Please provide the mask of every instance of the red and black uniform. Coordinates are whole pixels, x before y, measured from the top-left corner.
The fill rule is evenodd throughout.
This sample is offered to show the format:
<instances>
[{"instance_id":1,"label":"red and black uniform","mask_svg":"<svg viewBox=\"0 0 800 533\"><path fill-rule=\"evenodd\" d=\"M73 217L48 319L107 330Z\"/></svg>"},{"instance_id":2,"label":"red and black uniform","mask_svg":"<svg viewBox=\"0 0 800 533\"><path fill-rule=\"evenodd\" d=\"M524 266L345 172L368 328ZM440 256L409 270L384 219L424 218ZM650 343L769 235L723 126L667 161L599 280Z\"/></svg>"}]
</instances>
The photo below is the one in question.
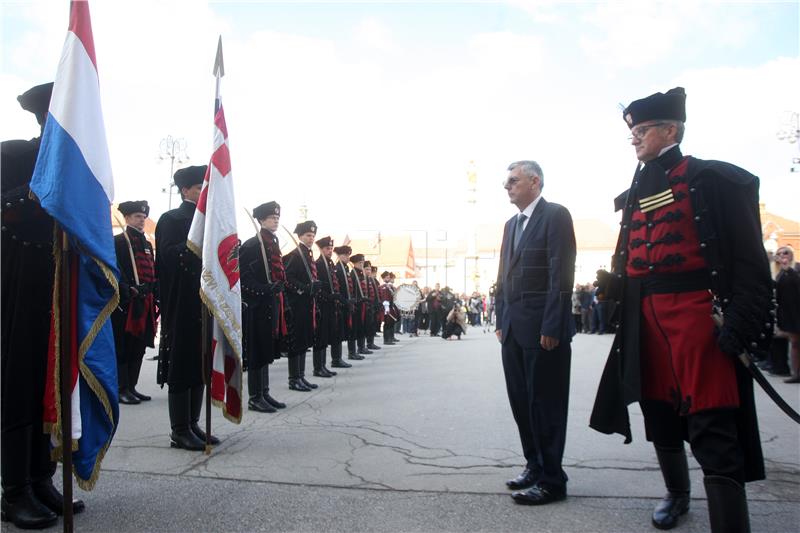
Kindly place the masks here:
<instances>
[{"instance_id":1,"label":"red and black uniform","mask_svg":"<svg viewBox=\"0 0 800 533\"><path fill-rule=\"evenodd\" d=\"M120 304L111 317L114 331L117 356L119 389L121 395L135 394L137 398L143 399L141 394L134 391L138 381L143 357L147 347L154 347L158 314L155 296L158 290L155 273L155 259L152 245L141 231L127 226L124 232L114 237L115 251L120 273L119 283L120 295Z\"/></svg>"},{"instance_id":2,"label":"red and black uniform","mask_svg":"<svg viewBox=\"0 0 800 533\"><path fill-rule=\"evenodd\" d=\"M732 164L683 157L677 145L636 172L631 189L617 199L617 206L623 210L622 225L611 274L602 290L618 302L618 329L600 385L590 423L591 427L605 433L619 433L632 440L627 405L637 400L641 403L648 440L653 441L657 449L683 449L683 440L688 440L705 473L731 478L740 482L764 478L763 460L758 432L751 378L732 355L745 348L755 350L771 331L771 277L762 243L758 207L758 178ZM649 206L640 193L648 176L663 177L666 172L669 190L658 195L661 200ZM725 314L725 324L720 330L712 319L712 305L718 305Z\"/></svg>"},{"instance_id":3,"label":"red and black uniform","mask_svg":"<svg viewBox=\"0 0 800 533\"><path fill-rule=\"evenodd\" d=\"M291 343L289 347L289 373L290 387L293 380L302 380L304 377L306 350L314 346L315 331L317 327L317 307L315 299L315 294L319 287L316 267L311 249L300 242L296 248L287 254L283 258L286 275L286 291L289 307L291 311L292 335L290 339Z\"/></svg>"},{"instance_id":4,"label":"red and black uniform","mask_svg":"<svg viewBox=\"0 0 800 533\"><path fill-rule=\"evenodd\" d=\"M394 297L395 289L390 283L383 283L379 289L379 299L381 303L381 308L383 312L383 335L385 344L391 344L394 339L394 329L399 315L399 311L394 303ZM388 302L388 312L386 312L386 307L383 302Z\"/></svg>"},{"instance_id":5,"label":"red and black uniform","mask_svg":"<svg viewBox=\"0 0 800 533\"><path fill-rule=\"evenodd\" d=\"M366 351L366 341L368 321L367 318L368 298L366 278L365 274L357 268L353 268L350 273L354 290L353 294L356 301L353 314L353 325L358 353L362 353Z\"/></svg>"},{"instance_id":6,"label":"red and black uniform","mask_svg":"<svg viewBox=\"0 0 800 533\"><path fill-rule=\"evenodd\" d=\"M347 341L348 345L348 355L351 356L355 355L356 345L355 310L357 306L355 302L355 289L349 267L340 260L336 263L335 272L343 302L341 309L341 317L340 321L341 339Z\"/></svg>"},{"instance_id":7,"label":"red and black uniform","mask_svg":"<svg viewBox=\"0 0 800 533\"><path fill-rule=\"evenodd\" d=\"M286 319L286 304L284 290L286 278L278 237L266 229L262 228L260 234L249 239L240 247L240 266L243 307L243 363L248 372L249 406L251 410L270 412L283 405L269 395L269 365L280 356L282 349L286 349L289 336L289 324Z\"/></svg>"}]
</instances>

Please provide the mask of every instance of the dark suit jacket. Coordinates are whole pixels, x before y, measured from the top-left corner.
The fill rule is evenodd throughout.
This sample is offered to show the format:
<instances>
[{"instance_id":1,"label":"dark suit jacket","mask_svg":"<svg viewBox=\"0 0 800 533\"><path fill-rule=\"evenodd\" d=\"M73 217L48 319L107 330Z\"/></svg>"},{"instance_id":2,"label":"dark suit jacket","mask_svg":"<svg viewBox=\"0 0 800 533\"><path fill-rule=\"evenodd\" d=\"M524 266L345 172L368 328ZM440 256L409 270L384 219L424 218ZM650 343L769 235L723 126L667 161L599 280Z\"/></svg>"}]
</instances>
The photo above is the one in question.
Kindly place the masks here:
<instances>
[{"instance_id":1,"label":"dark suit jacket","mask_svg":"<svg viewBox=\"0 0 800 533\"><path fill-rule=\"evenodd\" d=\"M542 197L526 226L517 250L511 251L517 216L512 217L505 225L496 293L496 328L502 331L502 342L505 343L509 335L513 335L517 343L524 348L531 348L539 345L541 335L558 338L562 344L569 341L574 334L574 323L571 316L571 297L574 278L576 247L572 220L569 211L559 204L549 203Z\"/></svg>"}]
</instances>

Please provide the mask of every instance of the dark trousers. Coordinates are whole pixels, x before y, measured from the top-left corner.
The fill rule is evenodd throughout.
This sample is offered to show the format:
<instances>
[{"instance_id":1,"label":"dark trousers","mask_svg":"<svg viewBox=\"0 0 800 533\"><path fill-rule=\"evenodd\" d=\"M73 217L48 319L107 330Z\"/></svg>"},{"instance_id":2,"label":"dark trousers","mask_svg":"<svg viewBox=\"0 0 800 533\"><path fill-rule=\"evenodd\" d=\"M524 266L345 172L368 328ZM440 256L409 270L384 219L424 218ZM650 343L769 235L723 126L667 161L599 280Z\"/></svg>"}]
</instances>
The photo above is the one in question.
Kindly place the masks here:
<instances>
[{"instance_id":1,"label":"dark trousers","mask_svg":"<svg viewBox=\"0 0 800 533\"><path fill-rule=\"evenodd\" d=\"M561 466L566 437L571 358L571 344L562 342L555 350L546 351L540 346L533 348L524 348L519 345L510 331L502 348L502 358L510 406L517 425L527 466L536 475L539 483L560 490L566 490L567 476Z\"/></svg>"},{"instance_id":2,"label":"dark trousers","mask_svg":"<svg viewBox=\"0 0 800 533\"><path fill-rule=\"evenodd\" d=\"M441 314L442 314L440 309L433 309L430 313L430 334L433 336L437 336L439 333L442 326L442 319Z\"/></svg>"},{"instance_id":3,"label":"dark trousers","mask_svg":"<svg viewBox=\"0 0 800 533\"><path fill-rule=\"evenodd\" d=\"M668 403L653 401L640 401L647 437L656 447L673 449L682 448L685 438L689 442L694 456L700 465L705 475L715 475L731 478L743 485L745 481L744 466L744 454L738 439L735 409L718 409L705 411L681 417Z\"/></svg>"}]
</instances>

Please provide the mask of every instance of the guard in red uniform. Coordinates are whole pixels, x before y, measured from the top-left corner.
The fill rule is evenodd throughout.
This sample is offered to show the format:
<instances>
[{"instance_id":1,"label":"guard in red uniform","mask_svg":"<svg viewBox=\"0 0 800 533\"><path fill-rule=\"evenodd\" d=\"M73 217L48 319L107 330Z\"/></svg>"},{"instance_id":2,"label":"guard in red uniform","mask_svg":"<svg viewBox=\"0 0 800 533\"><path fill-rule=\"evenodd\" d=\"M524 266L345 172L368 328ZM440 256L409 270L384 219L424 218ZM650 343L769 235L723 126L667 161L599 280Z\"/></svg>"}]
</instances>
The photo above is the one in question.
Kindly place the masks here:
<instances>
[{"instance_id":1,"label":"guard in red uniform","mask_svg":"<svg viewBox=\"0 0 800 533\"><path fill-rule=\"evenodd\" d=\"M354 289L354 295L356 302L354 306L353 323L355 331L355 337L357 349L357 354L351 359L363 359L363 355L368 355L374 353L366 348L367 330L369 321L368 316L369 298L366 277L364 270L364 265L365 259L363 254L355 254L350 257L353 268L350 273Z\"/></svg>"},{"instance_id":2,"label":"guard in red uniform","mask_svg":"<svg viewBox=\"0 0 800 533\"><path fill-rule=\"evenodd\" d=\"M122 233L114 237L116 257L120 272L120 303L112 318L117 356L119 401L124 404L138 404L142 401L148 401L152 398L136 390L144 354L147 347L153 347L156 331L157 311L155 295L157 291L154 254L152 246L144 234L144 225L149 213L149 205L145 200L139 201L120 202L118 209L125 216L126 227Z\"/></svg>"},{"instance_id":3,"label":"guard in red uniform","mask_svg":"<svg viewBox=\"0 0 800 533\"><path fill-rule=\"evenodd\" d=\"M366 338L366 349L374 351L382 349L374 343L376 334L380 331L380 327L383 321L383 309L378 294L379 290L379 286L375 278L375 274L377 267L373 266L370 261L365 261L363 271L365 278L367 305L365 330Z\"/></svg>"},{"instance_id":4,"label":"guard in red uniform","mask_svg":"<svg viewBox=\"0 0 800 533\"><path fill-rule=\"evenodd\" d=\"M758 202L758 178L742 169L720 161L705 161L682 155L679 146L684 132L686 95L682 87L632 102L623 113L639 163L630 189L616 199L617 208L623 210L621 231L611 273L598 273L598 291L617 301L619 326L597 395L590 425L599 432L624 434L631 441L627 404L640 401L648 440L653 442L668 493L652 514L652 524L659 529L671 529L688 510L690 483L683 441L688 441L703 471L713 532L750 531L744 482L765 478L751 379L735 357L744 350L756 350L767 340L772 329L771 303L772 283L761 235ZM724 315L724 324L719 328L711 315L716 308Z\"/></svg>"},{"instance_id":5,"label":"guard in red uniform","mask_svg":"<svg viewBox=\"0 0 800 533\"><path fill-rule=\"evenodd\" d=\"M399 312L394 303L394 296L395 290L392 283L392 276L390 272L384 271L381 275L383 283L380 287L379 295L383 310L383 337L385 345L392 345L396 342L394 338L395 326Z\"/></svg>"},{"instance_id":6,"label":"guard in red uniform","mask_svg":"<svg viewBox=\"0 0 800 533\"><path fill-rule=\"evenodd\" d=\"M339 283L335 273L335 267L332 260L333 247L334 242L330 235L315 241L321 253L316 261L316 269L321 288L317 296L317 300L319 323L316 331L313 355L314 368L313 373L315 377L329 378L338 374L326 367L327 347L331 346L332 356L334 352L334 345L338 343L341 348L341 332L339 316L341 312L341 297Z\"/></svg>"},{"instance_id":7,"label":"guard in red uniform","mask_svg":"<svg viewBox=\"0 0 800 533\"><path fill-rule=\"evenodd\" d=\"M253 209L253 216L261 226L258 234L244 242L240 249L240 268L243 305L243 359L248 372L249 409L258 412L271 413L286 407L285 403L278 401L269 394L269 365L279 358L281 351L287 349L290 330L286 317L286 301L284 291L286 277L278 238L276 234L280 222L280 205L273 200Z\"/></svg>"}]
</instances>

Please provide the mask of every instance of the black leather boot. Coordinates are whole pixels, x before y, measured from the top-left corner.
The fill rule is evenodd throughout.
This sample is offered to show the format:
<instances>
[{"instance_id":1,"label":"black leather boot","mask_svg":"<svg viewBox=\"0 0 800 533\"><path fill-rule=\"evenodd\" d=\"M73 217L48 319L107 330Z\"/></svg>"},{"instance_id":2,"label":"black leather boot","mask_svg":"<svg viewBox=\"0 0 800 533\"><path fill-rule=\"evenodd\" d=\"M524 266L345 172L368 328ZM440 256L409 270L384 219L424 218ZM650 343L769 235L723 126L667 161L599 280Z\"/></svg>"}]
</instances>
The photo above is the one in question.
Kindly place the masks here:
<instances>
[{"instance_id":1,"label":"black leather boot","mask_svg":"<svg viewBox=\"0 0 800 533\"><path fill-rule=\"evenodd\" d=\"M307 354L303 353L298 360L298 378L306 387L310 389L315 389L319 386L306 380L305 376L306 362L306 355Z\"/></svg>"},{"instance_id":2,"label":"black leather boot","mask_svg":"<svg viewBox=\"0 0 800 533\"><path fill-rule=\"evenodd\" d=\"M704 484L708 500L709 518L711 533L750 533L749 515L745 488L734 479L722 476L710 475L704 478Z\"/></svg>"},{"instance_id":3,"label":"black leather boot","mask_svg":"<svg viewBox=\"0 0 800 533\"><path fill-rule=\"evenodd\" d=\"M316 348L314 351L314 370L313 375L317 377L328 378L332 378L335 374L328 370L325 365L326 353L326 348Z\"/></svg>"},{"instance_id":4,"label":"black leather boot","mask_svg":"<svg viewBox=\"0 0 800 533\"><path fill-rule=\"evenodd\" d=\"M260 368L250 368L248 371L248 392L249 396L248 405L249 410L258 412L271 413L276 412L276 409L270 405L264 400L263 395L262 373Z\"/></svg>"},{"instance_id":5,"label":"black leather boot","mask_svg":"<svg viewBox=\"0 0 800 533\"><path fill-rule=\"evenodd\" d=\"M291 390L306 392L310 392L311 388L307 387L300 379L300 372L299 368L300 362L300 356L305 357L305 353L301 354L291 354L288 360L289 388Z\"/></svg>"},{"instance_id":6,"label":"black leather boot","mask_svg":"<svg viewBox=\"0 0 800 533\"><path fill-rule=\"evenodd\" d=\"M382 348L381 347L375 344L374 339L375 339L375 335L369 335L367 339L367 349L372 350L379 350Z\"/></svg>"},{"instance_id":7,"label":"black leather boot","mask_svg":"<svg viewBox=\"0 0 800 533\"><path fill-rule=\"evenodd\" d=\"M32 427L27 426L11 430L2 431L2 446L0 447L2 470L0 474L2 478L2 497L0 501L0 519L11 522L17 527L24 529L40 529L48 527L57 521L57 515L34 495L30 477Z\"/></svg>"},{"instance_id":8,"label":"black leather boot","mask_svg":"<svg viewBox=\"0 0 800 533\"><path fill-rule=\"evenodd\" d=\"M331 347L331 355L332 361L331 366L334 368L350 368L353 366L345 362L342 358L342 342L336 342Z\"/></svg>"},{"instance_id":9,"label":"black leather boot","mask_svg":"<svg viewBox=\"0 0 800 533\"><path fill-rule=\"evenodd\" d=\"M677 524L680 516L688 513L690 502L690 484L687 459L683 447L676 449L661 448L656 446L655 448L662 475L668 492L654 510L652 516L652 523L656 528L665 530L674 528Z\"/></svg>"},{"instance_id":10,"label":"black leather boot","mask_svg":"<svg viewBox=\"0 0 800 533\"><path fill-rule=\"evenodd\" d=\"M32 485L34 494L38 500L59 516L63 516L63 496L59 490L52 484L52 478L48 478L34 483ZM85 504L82 500L73 498L72 502L73 510L73 514L82 513L85 509Z\"/></svg>"},{"instance_id":11,"label":"black leather boot","mask_svg":"<svg viewBox=\"0 0 800 533\"><path fill-rule=\"evenodd\" d=\"M261 370L261 380L263 391L262 397L263 397L266 403L277 409L282 409L286 408L286 404L275 399L269 394L269 364L265 364Z\"/></svg>"},{"instance_id":12,"label":"black leather boot","mask_svg":"<svg viewBox=\"0 0 800 533\"><path fill-rule=\"evenodd\" d=\"M118 371L119 403L127 405L134 405L142 403L139 399L130 392L128 382L129 377L128 362L118 362Z\"/></svg>"},{"instance_id":13,"label":"black leather boot","mask_svg":"<svg viewBox=\"0 0 800 533\"><path fill-rule=\"evenodd\" d=\"M383 344L386 345L391 345L395 344L392 340L391 336L391 332L390 332L388 327L384 327L383 334Z\"/></svg>"},{"instance_id":14,"label":"black leather boot","mask_svg":"<svg viewBox=\"0 0 800 533\"><path fill-rule=\"evenodd\" d=\"M327 377L332 377L337 375L337 372L330 370L327 366L327 347L321 349L320 359L322 371L327 374ZM331 348L331 352L333 352L333 345Z\"/></svg>"},{"instance_id":15,"label":"black leather boot","mask_svg":"<svg viewBox=\"0 0 800 533\"><path fill-rule=\"evenodd\" d=\"M191 416L190 407L190 389L184 391L168 393L168 406L171 428L171 447L196 451L203 451L206 445L190 429Z\"/></svg>"},{"instance_id":16,"label":"black leather boot","mask_svg":"<svg viewBox=\"0 0 800 533\"><path fill-rule=\"evenodd\" d=\"M190 428L197 438L205 444L206 442L206 433L199 427L198 423L203 405L204 399L205 385L199 385L191 388L191 421ZM209 444L214 445L218 445L221 441L213 435L211 435L208 440Z\"/></svg>"},{"instance_id":17,"label":"black leather boot","mask_svg":"<svg viewBox=\"0 0 800 533\"><path fill-rule=\"evenodd\" d=\"M129 361L128 368L128 389L132 395L141 401L150 401L151 397L140 392L136 388L140 374L144 354L142 353L139 357L134 357Z\"/></svg>"}]
</instances>

